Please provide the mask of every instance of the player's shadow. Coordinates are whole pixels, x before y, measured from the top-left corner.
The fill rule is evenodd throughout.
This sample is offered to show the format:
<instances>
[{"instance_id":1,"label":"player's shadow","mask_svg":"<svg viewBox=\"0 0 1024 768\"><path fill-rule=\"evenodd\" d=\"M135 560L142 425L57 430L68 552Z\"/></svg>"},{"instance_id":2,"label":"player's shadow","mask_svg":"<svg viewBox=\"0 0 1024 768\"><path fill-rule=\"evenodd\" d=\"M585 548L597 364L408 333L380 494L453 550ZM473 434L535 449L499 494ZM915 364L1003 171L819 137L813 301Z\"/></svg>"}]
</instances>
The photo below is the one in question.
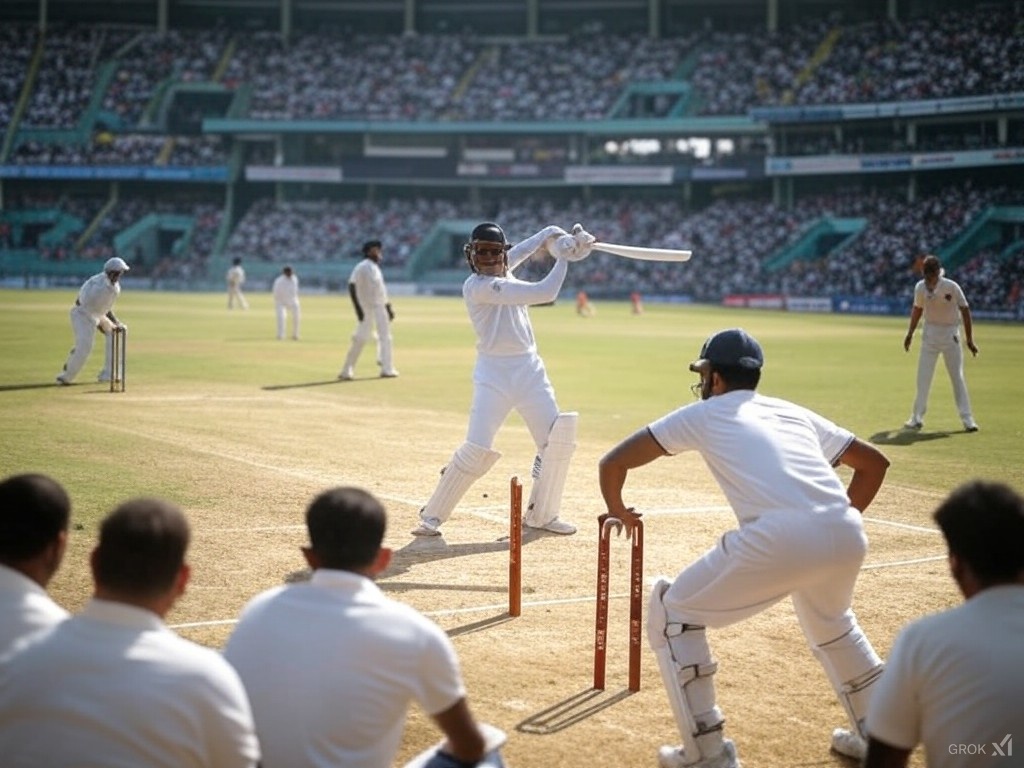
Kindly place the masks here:
<instances>
[{"instance_id":1,"label":"player's shadow","mask_svg":"<svg viewBox=\"0 0 1024 768\"><path fill-rule=\"evenodd\" d=\"M262 390L267 391L285 390L299 388L306 388L322 386L334 384L346 384L351 382L339 380L336 377L328 380L277 385L268 385L261 387Z\"/></svg>"},{"instance_id":2,"label":"player's shadow","mask_svg":"<svg viewBox=\"0 0 1024 768\"><path fill-rule=\"evenodd\" d=\"M617 692L604 691L593 688L588 688L528 717L515 726L517 732L539 735L548 735L556 733L580 722L605 709L628 698L634 693L625 688Z\"/></svg>"},{"instance_id":3,"label":"player's shadow","mask_svg":"<svg viewBox=\"0 0 1024 768\"><path fill-rule=\"evenodd\" d=\"M55 382L37 383L10 384L4 385L0 385L0 392L17 391L46 388L65 388L69 385L61 385Z\"/></svg>"},{"instance_id":4,"label":"player's shadow","mask_svg":"<svg viewBox=\"0 0 1024 768\"><path fill-rule=\"evenodd\" d=\"M508 535L504 535L491 542L479 542L449 545L444 540L443 536L417 537L401 548L394 551L388 568L377 577L379 581L406 573L417 564L493 552L507 552L509 548ZM400 588L404 585L408 589L425 588L469 590L490 591L489 587L431 585L391 582L381 585L383 589ZM547 535L554 535L541 530L529 529L524 526L522 534L522 542L524 546Z\"/></svg>"},{"instance_id":5,"label":"player's shadow","mask_svg":"<svg viewBox=\"0 0 1024 768\"><path fill-rule=\"evenodd\" d=\"M927 442L951 437L955 432L944 431L926 432L904 428L879 432L872 435L869 439L872 444L881 445L908 446L916 443Z\"/></svg>"}]
</instances>

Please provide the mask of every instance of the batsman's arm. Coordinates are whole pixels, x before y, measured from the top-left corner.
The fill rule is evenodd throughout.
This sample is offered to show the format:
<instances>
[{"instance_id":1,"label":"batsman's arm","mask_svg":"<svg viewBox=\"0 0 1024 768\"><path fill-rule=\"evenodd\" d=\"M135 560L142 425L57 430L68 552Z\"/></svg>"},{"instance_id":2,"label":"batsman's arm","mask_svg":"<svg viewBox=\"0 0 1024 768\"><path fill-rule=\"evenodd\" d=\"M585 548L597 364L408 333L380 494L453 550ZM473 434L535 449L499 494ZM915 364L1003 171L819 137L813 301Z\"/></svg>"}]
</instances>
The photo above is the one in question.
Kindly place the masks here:
<instances>
[{"instance_id":1,"label":"batsman's arm","mask_svg":"<svg viewBox=\"0 0 1024 768\"><path fill-rule=\"evenodd\" d=\"M881 486L890 463L887 457L875 447L855 437L839 458L838 463L851 467L854 471L847 490L851 505L863 513L873 500Z\"/></svg>"},{"instance_id":2,"label":"batsman's arm","mask_svg":"<svg viewBox=\"0 0 1024 768\"><path fill-rule=\"evenodd\" d=\"M628 437L610 450L599 462L599 485L609 515L622 520L628 532L631 532L634 522L640 516L625 505L622 496L623 488L629 471L649 463L668 454L656 440L648 428L644 427Z\"/></svg>"}]
</instances>

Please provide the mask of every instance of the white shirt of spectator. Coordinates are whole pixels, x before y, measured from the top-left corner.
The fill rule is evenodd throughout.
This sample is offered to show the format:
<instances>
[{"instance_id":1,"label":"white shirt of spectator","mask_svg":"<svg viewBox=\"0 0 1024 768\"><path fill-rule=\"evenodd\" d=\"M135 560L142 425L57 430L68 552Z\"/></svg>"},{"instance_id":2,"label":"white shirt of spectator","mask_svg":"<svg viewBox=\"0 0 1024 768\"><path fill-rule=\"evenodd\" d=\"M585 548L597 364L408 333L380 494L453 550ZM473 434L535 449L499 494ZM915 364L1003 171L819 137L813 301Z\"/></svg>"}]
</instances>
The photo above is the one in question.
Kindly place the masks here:
<instances>
[{"instance_id":1,"label":"white shirt of spectator","mask_svg":"<svg viewBox=\"0 0 1024 768\"><path fill-rule=\"evenodd\" d=\"M36 637L0 664L0 752L4 768L92 766L145 766L149 768L251 768L259 762L260 753L248 700L238 675L219 653L177 636L153 612L116 602L92 599L81 612Z\"/></svg>"},{"instance_id":2,"label":"white shirt of spectator","mask_svg":"<svg viewBox=\"0 0 1024 768\"><path fill-rule=\"evenodd\" d=\"M454 649L444 630L412 608L387 598L369 577L338 570L317 569L310 583L281 586L260 594L245 607L223 653L240 673L252 703L266 768L300 765L310 768L389 768L398 750L409 705L415 700L429 716L445 711L466 695Z\"/></svg>"},{"instance_id":3,"label":"white shirt of spectator","mask_svg":"<svg viewBox=\"0 0 1024 768\"><path fill-rule=\"evenodd\" d=\"M945 326L956 326L960 321L961 316L960 309L969 306L961 287L956 282L944 277L939 277L934 290L929 291L923 279L917 282L914 291L914 306L922 309L926 327L930 325Z\"/></svg>"},{"instance_id":4,"label":"white shirt of spectator","mask_svg":"<svg viewBox=\"0 0 1024 768\"><path fill-rule=\"evenodd\" d=\"M699 450L741 524L752 522L762 515L834 512L842 516L851 506L844 486L832 467L854 438L853 434L810 410L784 400L763 396L752 390L734 390L678 409L649 425L652 436L671 456L689 450Z\"/></svg>"},{"instance_id":5,"label":"white shirt of spectator","mask_svg":"<svg viewBox=\"0 0 1024 768\"><path fill-rule=\"evenodd\" d=\"M274 280L272 288L273 297L276 303L286 306L296 306L299 302L299 280L297 275L293 273L291 276L281 274Z\"/></svg>"},{"instance_id":6,"label":"white shirt of spectator","mask_svg":"<svg viewBox=\"0 0 1024 768\"><path fill-rule=\"evenodd\" d=\"M0 564L0 615L3 619L0 623L0 657L7 655L18 641L39 631L50 627L66 618L69 613L53 601L43 587L20 572Z\"/></svg>"},{"instance_id":7,"label":"white shirt of spectator","mask_svg":"<svg viewBox=\"0 0 1024 768\"><path fill-rule=\"evenodd\" d=\"M357 298L365 311L369 307L386 305L389 300L382 272L378 264L371 259L365 257L354 267L348 282L355 285Z\"/></svg>"},{"instance_id":8,"label":"white shirt of spectator","mask_svg":"<svg viewBox=\"0 0 1024 768\"><path fill-rule=\"evenodd\" d=\"M91 277L82 285L77 298L79 309L89 315L96 323L112 309L121 291L120 283L112 283L106 273L99 273Z\"/></svg>"},{"instance_id":9,"label":"white shirt of spectator","mask_svg":"<svg viewBox=\"0 0 1024 768\"><path fill-rule=\"evenodd\" d=\"M884 672L872 694L866 728L871 735L895 747L909 750L922 742L928 768L977 768L1019 764L1019 759L1002 760L992 747L1000 742L1006 755L1006 736L1017 737L1017 750L1024 730L1022 642L1024 635L1024 586L1004 585L987 588L954 608L915 621L905 627L895 641ZM985 746L985 753L978 754L978 745Z\"/></svg>"}]
</instances>

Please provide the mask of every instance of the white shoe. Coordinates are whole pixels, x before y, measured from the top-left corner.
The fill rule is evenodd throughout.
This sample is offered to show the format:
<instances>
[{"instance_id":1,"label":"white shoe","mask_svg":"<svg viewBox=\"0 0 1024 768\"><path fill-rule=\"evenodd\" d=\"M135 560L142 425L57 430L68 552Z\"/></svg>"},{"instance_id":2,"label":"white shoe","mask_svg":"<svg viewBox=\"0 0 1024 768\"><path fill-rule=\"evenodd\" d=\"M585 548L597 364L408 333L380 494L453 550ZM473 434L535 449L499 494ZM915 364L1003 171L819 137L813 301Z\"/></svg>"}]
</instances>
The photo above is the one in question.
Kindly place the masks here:
<instances>
[{"instance_id":1,"label":"white shoe","mask_svg":"<svg viewBox=\"0 0 1024 768\"><path fill-rule=\"evenodd\" d=\"M379 374L381 378L395 378L399 376L398 370L393 370L391 371L383 371Z\"/></svg>"},{"instance_id":2,"label":"white shoe","mask_svg":"<svg viewBox=\"0 0 1024 768\"><path fill-rule=\"evenodd\" d=\"M439 529L441 522L438 518L431 517L421 519L420 524L410 532L416 536L440 536L441 532Z\"/></svg>"},{"instance_id":3,"label":"white shoe","mask_svg":"<svg viewBox=\"0 0 1024 768\"><path fill-rule=\"evenodd\" d=\"M923 426L923 422L919 419L913 417L903 424L904 428L914 430L920 430Z\"/></svg>"},{"instance_id":4,"label":"white shoe","mask_svg":"<svg viewBox=\"0 0 1024 768\"><path fill-rule=\"evenodd\" d=\"M658 762L660 768L742 768L736 756L734 741L727 739L723 739L723 751L713 758L705 758L688 762L682 747L664 746L659 749Z\"/></svg>"},{"instance_id":5,"label":"white shoe","mask_svg":"<svg viewBox=\"0 0 1024 768\"><path fill-rule=\"evenodd\" d=\"M543 530L561 535L571 535L577 532L576 526L570 523L559 520L557 517L547 523L542 525L532 525L524 520L524 523L527 527L539 530Z\"/></svg>"},{"instance_id":6,"label":"white shoe","mask_svg":"<svg viewBox=\"0 0 1024 768\"><path fill-rule=\"evenodd\" d=\"M977 423L972 419L964 421L964 428L966 432L971 433L979 431L979 427Z\"/></svg>"},{"instance_id":7,"label":"white shoe","mask_svg":"<svg viewBox=\"0 0 1024 768\"><path fill-rule=\"evenodd\" d=\"M70 386L72 382L66 379L64 373L57 375L55 379L56 383L62 386Z\"/></svg>"},{"instance_id":8,"label":"white shoe","mask_svg":"<svg viewBox=\"0 0 1024 768\"><path fill-rule=\"evenodd\" d=\"M857 733L849 729L843 728L835 728L832 734L831 743L831 749L837 753L862 762L866 758L867 746L865 739Z\"/></svg>"},{"instance_id":9,"label":"white shoe","mask_svg":"<svg viewBox=\"0 0 1024 768\"><path fill-rule=\"evenodd\" d=\"M354 380L354 372L342 370L338 375L337 379L344 381L350 381Z\"/></svg>"}]
</instances>

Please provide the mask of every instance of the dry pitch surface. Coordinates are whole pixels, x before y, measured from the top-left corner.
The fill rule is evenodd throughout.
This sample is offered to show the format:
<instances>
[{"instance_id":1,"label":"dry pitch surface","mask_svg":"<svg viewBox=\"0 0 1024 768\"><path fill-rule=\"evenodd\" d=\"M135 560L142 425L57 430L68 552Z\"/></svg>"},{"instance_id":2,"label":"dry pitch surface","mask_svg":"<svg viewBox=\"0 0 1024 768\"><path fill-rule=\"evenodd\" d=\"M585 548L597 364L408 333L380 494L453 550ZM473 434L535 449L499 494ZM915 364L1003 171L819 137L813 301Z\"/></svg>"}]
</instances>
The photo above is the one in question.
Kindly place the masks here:
<instances>
[{"instance_id":1,"label":"dry pitch surface","mask_svg":"<svg viewBox=\"0 0 1024 768\"><path fill-rule=\"evenodd\" d=\"M607 691L592 691L598 513L602 511L596 486L596 464L608 445L580 442L567 485L563 516L578 523L581 531L573 537L527 535L523 556L523 613L518 619L507 616L509 476L527 477L533 453L528 434L516 416L511 417L498 441L504 457L469 493L444 530L443 541L410 537L419 505L430 495L439 469L463 436L464 424L429 412L353 409L322 388L311 395L288 392L180 394L138 385L118 399L118 418L102 420L76 406L65 405L72 428L90 428L139 446L134 472L159 463L162 473L190 478L204 502L187 506L195 535L190 557L194 575L190 589L168 620L185 636L216 648L223 644L241 607L251 596L302 572L303 504L325 486L344 483L366 487L386 501L391 518L386 543L395 550L394 564L379 582L386 593L427 613L449 632L459 652L474 714L509 731L506 757L510 766L653 766L656 747L678 739L654 658L644 643L642 691L631 695L626 689L629 548L626 540L613 538ZM749 767L850 765L828 751L830 730L846 719L819 666L806 646L788 601L750 621L709 635L720 666L716 682L729 736L736 740L743 764ZM941 497L891 486L886 485L866 517L871 549L855 599L860 621L881 654L887 652L898 628L913 616L957 602L946 568L943 543L926 518ZM674 574L734 525L734 518L701 461L693 455L658 461L631 476L628 500L646 513L645 586L657 574ZM95 540L90 530L75 533L68 558L53 588L58 600L74 610L88 595L87 552ZM406 759L434 741L437 733L427 718L414 709L399 758ZM334 447L378 445L374 451L347 451L343 467ZM392 386L394 382L368 381L355 386ZM97 394L96 409L110 402Z\"/></svg>"}]
</instances>

